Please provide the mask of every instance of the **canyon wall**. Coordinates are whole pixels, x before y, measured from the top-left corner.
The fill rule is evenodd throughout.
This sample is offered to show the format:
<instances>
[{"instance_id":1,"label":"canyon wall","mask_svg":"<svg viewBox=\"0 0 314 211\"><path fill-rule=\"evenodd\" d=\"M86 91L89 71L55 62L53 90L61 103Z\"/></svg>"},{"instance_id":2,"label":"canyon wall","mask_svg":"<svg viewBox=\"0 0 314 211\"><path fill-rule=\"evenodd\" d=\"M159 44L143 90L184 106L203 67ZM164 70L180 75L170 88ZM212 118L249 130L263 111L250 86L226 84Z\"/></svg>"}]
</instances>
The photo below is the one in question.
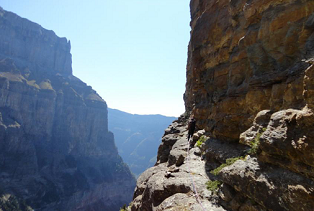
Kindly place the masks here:
<instances>
[{"instance_id":1,"label":"canyon wall","mask_svg":"<svg viewBox=\"0 0 314 211\"><path fill-rule=\"evenodd\" d=\"M186 91L185 95L186 111L193 111L198 121L200 127L212 132L215 137L228 140L237 140L241 132L245 130L251 125L256 114L261 110L268 109L275 111L290 108L303 108L307 102L306 95L302 94L304 90L303 83L306 69L311 66L314 52L313 43L314 1L276 1L272 0L264 1L247 1L231 0L211 1L193 0L191 4L192 29L188 55Z\"/></svg>"},{"instance_id":2,"label":"canyon wall","mask_svg":"<svg viewBox=\"0 0 314 211\"><path fill-rule=\"evenodd\" d=\"M72 75L70 45L66 38L59 38L51 31L44 29L40 26L18 16L13 13L0 9L0 172L0 192L4 198L11 195L36 210L117 210L130 201L135 185L135 181L129 169L118 154L113 135L108 129L108 115L107 104L94 90L79 79Z\"/></svg>"},{"instance_id":3,"label":"canyon wall","mask_svg":"<svg viewBox=\"0 0 314 211\"><path fill-rule=\"evenodd\" d=\"M261 211L301 210L312 211L314 206L314 116L313 112L314 40L314 2L309 0L191 0L191 39L189 44L188 53L186 90L184 95L186 112L166 130L158 151L157 164L139 177L133 200L128 209L134 211L166 210ZM197 121L197 132L189 144L187 140L187 121L192 115Z\"/></svg>"}]
</instances>

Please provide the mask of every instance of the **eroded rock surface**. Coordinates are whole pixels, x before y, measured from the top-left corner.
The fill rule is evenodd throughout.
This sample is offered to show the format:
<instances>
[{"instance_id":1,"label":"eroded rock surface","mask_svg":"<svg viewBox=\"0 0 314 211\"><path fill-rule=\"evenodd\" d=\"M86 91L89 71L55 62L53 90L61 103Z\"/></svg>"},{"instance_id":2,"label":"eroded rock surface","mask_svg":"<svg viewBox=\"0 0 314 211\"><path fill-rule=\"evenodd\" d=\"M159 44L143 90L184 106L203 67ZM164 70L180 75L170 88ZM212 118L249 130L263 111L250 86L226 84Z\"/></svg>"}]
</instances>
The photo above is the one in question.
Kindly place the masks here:
<instances>
[{"instance_id":1,"label":"eroded rock surface","mask_svg":"<svg viewBox=\"0 0 314 211\"><path fill-rule=\"evenodd\" d=\"M222 181L234 188L235 192L229 202L228 200L229 206L232 210L247 210L241 207L247 207L246 201L252 201L251 207L253 207L257 210L302 210L311 210L314 205L313 197L314 199L314 181L301 175L292 172L272 165L266 165L260 162L255 158L248 157L246 160L239 160L232 165L224 168L220 173L222 177ZM232 204L238 204L239 208L232 207ZM234 197L238 194L243 196L241 197ZM220 190L224 193L224 189Z\"/></svg>"},{"instance_id":2,"label":"eroded rock surface","mask_svg":"<svg viewBox=\"0 0 314 211\"><path fill-rule=\"evenodd\" d=\"M307 91L307 96L303 95L304 90L303 85L306 71L311 65L314 52L313 44L314 30L312 25L314 6L313 1L305 0L298 1L278 0L223 0L219 1L203 0L191 0L191 37L189 48L187 70L187 77L185 97L186 110L194 113L200 127L212 132L213 136L217 138L236 141L241 133L250 127L256 114L262 110L271 110L276 111L291 108L302 108L305 104L305 98L310 95L312 88L308 86L311 90Z\"/></svg>"},{"instance_id":3,"label":"eroded rock surface","mask_svg":"<svg viewBox=\"0 0 314 211\"><path fill-rule=\"evenodd\" d=\"M212 193L207 189L205 183L209 180L205 168L205 163L198 154L199 154L200 148L193 148L189 150L189 157L188 152L189 144L187 140L187 127L183 118L181 118L168 127L166 131L159 149L158 158L157 162L155 166L147 170L138 178L133 201L128 209L134 211L148 211L152 210L156 211L167 210L194 210L192 211L202 210L202 205L205 210L221 211L226 210L221 207L214 204L214 200L211 200ZM199 195L200 198L196 197L194 187ZM163 149L166 153L162 153ZM198 199L201 203L197 202Z\"/></svg>"}]
</instances>

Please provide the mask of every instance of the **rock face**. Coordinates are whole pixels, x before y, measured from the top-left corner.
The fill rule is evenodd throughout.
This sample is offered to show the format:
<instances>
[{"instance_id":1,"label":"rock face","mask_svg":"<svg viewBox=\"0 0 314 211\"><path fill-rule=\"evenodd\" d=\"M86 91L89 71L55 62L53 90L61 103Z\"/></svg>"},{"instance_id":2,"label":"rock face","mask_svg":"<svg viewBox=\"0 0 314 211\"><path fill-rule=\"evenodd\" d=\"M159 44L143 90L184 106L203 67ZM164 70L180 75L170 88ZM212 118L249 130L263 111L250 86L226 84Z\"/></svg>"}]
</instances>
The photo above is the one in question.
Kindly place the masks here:
<instances>
[{"instance_id":1,"label":"rock face","mask_svg":"<svg viewBox=\"0 0 314 211\"><path fill-rule=\"evenodd\" d=\"M175 119L174 117L168 117L160 115L141 115L131 114L114 109L109 108L108 111L109 126L109 130L113 132L115 136L115 142L117 146L119 153L134 175L137 177L147 169L151 167L155 164L157 156L157 149L161 142L161 138L164 132L164 129L170 125Z\"/></svg>"},{"instance_id":2,"label":"rock face","mask_svg":"<svg viewBox=\"0 0 314 211\"><path fill-rule=\"evenodd\" d=\"M187 130L184 118L179 118L179 120L175 121L166 131L161 144L158 150L157 162L155 166L147 170L138 178L133 201L128 209L133 211L137 210L146 211L155 210L153 211L172 210L187 210L196 211L201 210L202 206L207 210L220 211L226 210L219 206L214 206L209 200L211 197L211 192L207 190L205 184L208 180L207 174L204 167L205 163L197 154L201 151L197 148L193 148L189 154L187 153L189 146L186 138L187 136ZM202 205L198 204L195 197L193 197L193 191L195 188L202 197L200 199Z\"/></svg>"},{"instance_id":3,"label":"rock face","mask_svg":"<svg viewBox=\"0 0 314 211\"><path fill-rule=\"evenodd\" d=\"M115 146L113 134L108 129L107 104L91 87L72 75L71 63L70 44L65 38L58 38L52 31L48 31L35 24L12 13L1 9L0 14L0 154L0 188L2 194L10 194L37 210L117 210L124 204L131 200L131 194L134 188L134 179L129 170L120 157Z\"/></svg>"},{"instance_id":4,"label":"rock face","mask_svg":"<svg viewBox=\"0 0 314 211\"><path fill-rule=\"evenodd\" d=\"M187 70L187 79L185 96L186 110L195 113L200 127L210 131L217 138L236 141L241 133L251 125L255 116L259 111L267 109L276 111L291 108L299 109L305 106L307 96L302 93L308 88L304 89L305 72L311 65L314 52L313 40L314 36L313 20L314 2L305 0L297 1L265 0L261 1L231 0L214 1L206 0L191 0L191 7L191 39L189 47Z\"/></svg>"},{"instance_id":5,"label":"rock face","mask_svg":"<svg viewBox=\"0 0 314 211\"><path fill-rule=\"evenodd\" d=\"M191 36L188 55L186 91L184 95L187 117L181 117L166 130L158 151L158 160L154 167L143 173L138 179L133 201L128 209L134 211L167 210L217 210L240 211L268 211L295 210L312 211L314 206L314 138L313 88L314 80L314 1L298 0L224 0L220 1L202 0L191 0ZM189 157L187 155L188 144L186 139L187 127L187 118L192 114L197 121L198 132L194 135ZM195 179L189 181L188 177Z\"/></svg>"},{"instance_id":6,"label":"rock face","mask_svg":"<svg viewBox=\"0 0 314 211\"><path fill-rule=\"evenodd\" d=\"M65 38L58 38L53 31L45 30L41 26L26 19L18 17L15 13L7 12L1 8L0 13L1 18L0 23L1 28L0 33L0 59L10 57L18 64L26 65L33 69L33 65L37 66L50 72L61 73L64 75L72 75L72 57L70 53L71 46L70 42Z\"/></svg>"}]
</instances>

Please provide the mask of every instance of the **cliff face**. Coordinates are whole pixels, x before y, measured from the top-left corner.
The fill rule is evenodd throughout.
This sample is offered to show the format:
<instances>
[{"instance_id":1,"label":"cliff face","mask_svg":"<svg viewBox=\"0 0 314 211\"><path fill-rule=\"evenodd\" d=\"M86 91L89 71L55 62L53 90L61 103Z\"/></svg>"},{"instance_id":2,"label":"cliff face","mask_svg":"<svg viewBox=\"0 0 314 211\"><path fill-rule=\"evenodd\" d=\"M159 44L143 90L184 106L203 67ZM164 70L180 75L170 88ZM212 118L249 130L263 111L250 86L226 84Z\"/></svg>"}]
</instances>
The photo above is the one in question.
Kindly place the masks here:
<instances>
[{"instance_id":1,"label":"cliff face","mask_svg":"<svg viewBox=\"0 0 314 211\"><path fill-rule=\"evenodd\" d=\"M215 137L231 140L237 140L241 132L245 130L251 125L256 114L261 110L268 109L275 111L290 108L302 109L308 101L309 92L304 96L303 92L308 89L304 87L305 70L310 67L314 51L313 44L314 5L313 1L258 1L232 0L212 1L192 0L191 5L192 29L188 55L186 92L185 93L186 110L194 112L199 123L200 127L212 132Z\"/></svg>"},{"instance_id":2,"label":"cliff face","mask_svg":"<svg viewBox=\"0 0 314 211\"><path fill-rule=\"evenodd\" d=\"M70 44L66 39L57 37L52 31L48 31L35 24L12 13L1 9L0 14L0 154L0 188L2 194L11 194L37 210L116 210L124 204L129 202L134 186L134 179L129 170L120 157L115 146L113 134L108 129L107 103L90 87L72 75L71 63Z\"/></svg>"},{"instance_id":3,"label":"cliff face","mask_svg":"<svg viewBox=\"0 0 314 211\"><path fill-rule=\"evenodd\" d=\"M242 211L313 210L314 200L314 147L313 136L314 126L313 101L314 41L314 1L280 0L222 0L218 1L206 0L192 0L190 4L191 10L191 37L188 54L186 91L184 96L187 116L182 116L167 129L158 151L158 158L155 166L142 174L138 179L133 201L128 210L223 210ZM197 121L198 133L194 135L188 155L187 128L187 117L192 114ZM194 145L198 139L198 144Z\"/></svg>"},{"instance_id":4,"label":"cliff face","mask_svg":"<svg viewBox=\"0 0 314 211\"><path fill-rule=\"evenodd\" d=\"M15 62L21 65L30 67L37 66L48 71L61 73L64 75L72 75L72 57L70 53L71 46L70 41L68 42L66 38L58 38L53 31L45 30L39 25L28 20L18 16L13 13L7 12L0 7L0 17L1 15L0 23L1 27L0 34L0 59L9 57L15 60Z\"/></svg>"}]
</instances>

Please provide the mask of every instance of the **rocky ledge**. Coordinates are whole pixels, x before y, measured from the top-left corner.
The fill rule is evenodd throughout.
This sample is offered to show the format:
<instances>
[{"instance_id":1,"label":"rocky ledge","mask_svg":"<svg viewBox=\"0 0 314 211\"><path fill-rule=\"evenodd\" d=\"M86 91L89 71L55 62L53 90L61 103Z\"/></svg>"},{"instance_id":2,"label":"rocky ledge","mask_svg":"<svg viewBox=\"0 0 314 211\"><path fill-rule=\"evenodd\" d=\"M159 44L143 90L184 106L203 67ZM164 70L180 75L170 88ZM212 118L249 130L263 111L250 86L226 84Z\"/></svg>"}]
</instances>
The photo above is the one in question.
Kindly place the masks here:
<instances>
[{"instance_id":1,"label":"rocky ledge","mask_svg":"<svg viewBox=\"0 0 314 211\"><path fill-rule=\"evenodd\" d=\"M313 121L307 118L313 118L311 111L306 108L302 110L288 110L270 114L268 110L260 112L255 119L253 126L241 135L241 144L231 143L208 136L204 130L198 131L193 137L191 144L187 140L187 130L186 119L182 116L169 127L164 134L158 153L158 159L156 165L143 173L138 179L133 201L128 208L129 211L193 210L197 211L201 210L254 211L297 210L311 211L314 204L314 193L313 164L311 160L313 155L312 132L314 128L308 129L313 126L302 127L306 124L313 125ZM291 134L289 127L297 128ZM256 147L251 144L258 140Z\"/></svg>"},{"instance_id":2,"label":"rocky ledge","mask_svg":"<svg viewBox=\"0 0 314 211\"><path fill-rule=\"evenodd\" d=\"M146 171L138 178L133 201L128 209L133 211L138 210L144 211L179 210L201 210L201 205L207 210L221 211L225 209L212 203L210 200L212 197L211 193L206 187L205 183L209 181L205 167L205 161L201 159L201 152L199 148L192 148L189 150L190 145L187 139L187 129L183 117L170 125L162 139L162 143L159 148L158 153L157 164ZM194 190L199 194L200 198L196 197Z\"/></svg>"}]
</instances>

